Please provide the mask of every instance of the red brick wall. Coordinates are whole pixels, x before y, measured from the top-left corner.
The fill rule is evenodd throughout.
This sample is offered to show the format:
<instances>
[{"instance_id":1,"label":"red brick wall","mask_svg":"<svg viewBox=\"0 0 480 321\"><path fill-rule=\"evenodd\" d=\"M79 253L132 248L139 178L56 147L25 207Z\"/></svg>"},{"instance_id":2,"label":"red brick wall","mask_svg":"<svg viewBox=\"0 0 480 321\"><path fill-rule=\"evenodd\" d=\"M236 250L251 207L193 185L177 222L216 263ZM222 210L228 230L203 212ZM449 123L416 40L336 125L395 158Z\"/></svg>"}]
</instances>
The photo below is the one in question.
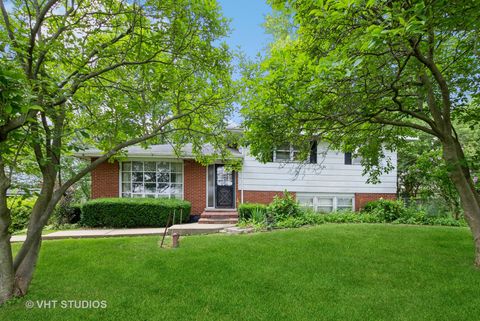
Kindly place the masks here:
<instances>
[{"instance_id":1,"label":"red brick wall","mask_svg":"<svg viewBox=\"0 0 480 321\"><path fill-rule=\"evenodd\" d=\"M390 193L355 193L355 210L358 211L364 207L368 202L380 199L381 198L385 199L394 200L396 199L396 194Z\"/></svg>"},{"instance_id":2,"label":"red brick wall","mask_svg":"<svg viewBox=\"0 0 480 321\"><path fill-rule=\"evenodd\" d=\"M271 203L275 195L283 196L283 192L271 191L243 191L243 202L246 203L258 203L267 204ZM288 192L292 194L295 198L296 197L296 193L294 192Z\"/></svg>"},{"instance_id":3,"label":"red brick wall","mask_svg":"<svg viewBox=\"0 0 480 321\"><path fill-rule=\"evenodd\" d=\"M98 198L108 198L119 197L119 165L118 161L112 162L114 163L105 162L101 164L95 169L91 173L91 196L93 199Z\"/></svg>"},{"instance_id":4,"label":"red brick wall","mask_svg":"<svg viewBox=\"0 0 480 321\"><path fill-rule=\"evenodd\" d=\"M191 214L196 215L202 213L206 207L206 168L199 163L193 160L184 160L184 199L192 203L192 207Z\"/></svg>"}]
</instances>

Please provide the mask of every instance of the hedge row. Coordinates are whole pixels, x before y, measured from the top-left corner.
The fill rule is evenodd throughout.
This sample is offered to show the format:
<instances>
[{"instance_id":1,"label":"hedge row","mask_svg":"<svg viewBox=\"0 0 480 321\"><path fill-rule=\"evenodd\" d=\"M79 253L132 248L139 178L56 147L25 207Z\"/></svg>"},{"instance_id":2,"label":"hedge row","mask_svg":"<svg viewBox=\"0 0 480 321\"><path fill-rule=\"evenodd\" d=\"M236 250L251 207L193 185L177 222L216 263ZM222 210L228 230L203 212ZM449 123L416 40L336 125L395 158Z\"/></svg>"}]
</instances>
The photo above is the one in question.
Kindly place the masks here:
<instances>
[{"instance_id":1,"label":"hedge row","mask_svg":"<svg viewBox=\"0 0 480 321\"><path fill-rule=\"evenodd\" d=\"M82 206L81 215L81 224L86 226L95 227L129 228L134 227L161 227L166 225L170 214L175 214L175 223L188 222L192 205L186 201L174 199L125 198L108 198L106 199L97 199L89 201Z\"/></svg>"}]
</instances>

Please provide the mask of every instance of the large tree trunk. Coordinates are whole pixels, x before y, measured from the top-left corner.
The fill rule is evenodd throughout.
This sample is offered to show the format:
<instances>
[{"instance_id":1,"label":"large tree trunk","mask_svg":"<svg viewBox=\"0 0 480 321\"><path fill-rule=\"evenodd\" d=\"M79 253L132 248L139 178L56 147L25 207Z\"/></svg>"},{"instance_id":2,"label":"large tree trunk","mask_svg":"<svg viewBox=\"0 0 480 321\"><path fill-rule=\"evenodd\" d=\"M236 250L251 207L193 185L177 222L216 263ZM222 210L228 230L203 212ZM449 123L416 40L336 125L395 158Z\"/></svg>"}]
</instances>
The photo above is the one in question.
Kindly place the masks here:
<instances>
[{"instance_id":1,"label":"large tree trunk","mask_svg":"<svg viewBox=\"0 0 480 321\"><path fill-rule=\"evenodd\" d=\"M32 280L39 254L41 245L41 237L37 237L39 238L35 238L34 242L29 249L28 252L18 267L15 273L14 292L14 296L22 296L26 294L28 290L30 284Z\"/></svg>"},{"instance_id":2,"label":"large tree trunk","mask_svg":"<svg viewBox=\"0 0 480 321\"><path fill-rule=\"evenodd\" d=\"M443 142L443 156L448 166L450 178L454 184L459 194L465 218L471 230L473 236L475 248L475 266L480 268L480 197L475 189L474 185L469 172L468 167L462 165L465 160L460 144L456 141L454 139Z\"/></svg>"},{"instance_id":3,"label":"large tree trunk","mask_svg":"<svg viewBox=\"0 0 480 321\"><path fill-rule=\"evenodd\" d=\"M48 175L43 175L44 180L40 194L34 206L30 217L26 239L16 256L13 265L15 271L14 296L22 296L26 294L30 285L39 255L41 244L41 235L43 228L46 224L59 198L54 196L55 177L55 173Z\"/></svg>"},{"instance_id":4,"label":"large tree trunk","mask_svg":"<svg viewBox=\"0 0 480 321\"><path fill-rule=\"evenodd\" d=\"M14 277L13 261L10 240L10 234L8 230L10 226L11 220L10 211L7 205L7 190L10 185L10 181L5 174L5 167L2 159L0 155L0 305L7 300L12 297L13 293Z\"/></svg>"},{"instance_id":5,"label":"large tree trunk","mask_svg":"<svg viewBox=\"0 0 480 321\"><path fill-rule=\"evenodd\" d=\"M14 280L14 273L12 259L12 255L10 243L10 236L6 234L0 234L0 306L2 304L13 296Z\"/></svg>"}]
</instances>

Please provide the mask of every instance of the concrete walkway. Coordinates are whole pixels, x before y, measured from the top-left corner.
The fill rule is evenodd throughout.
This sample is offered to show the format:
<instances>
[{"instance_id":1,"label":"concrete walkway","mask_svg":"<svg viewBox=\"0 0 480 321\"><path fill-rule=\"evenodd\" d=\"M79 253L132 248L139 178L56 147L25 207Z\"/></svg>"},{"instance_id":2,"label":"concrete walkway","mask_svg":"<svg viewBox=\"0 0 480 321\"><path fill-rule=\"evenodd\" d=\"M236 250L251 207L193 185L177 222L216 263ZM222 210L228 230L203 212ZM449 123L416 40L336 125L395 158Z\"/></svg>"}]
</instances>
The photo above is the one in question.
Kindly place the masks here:
<instances>
[{"instance_id":1,"label":"concrete walkway","mask_svg":"<svg viewBox=\"0 0 480 321\"><path fill-rule=\"evenodd\" d=\"M223 231L227 228L235 226L234 224L207 224L191 223L186 224L178 224L171 226L168 230L168 234L176 233L180 235L208 234L217 233Z\"/></svg>"},{"instance_id":2,"label":"concrete walkway","mask_svg":"<svg viewBox=\"0 0 480 321\"><path fill-rule=\"evenodd\" d=\"M109 237L132 236L139 236L158 235L162 235L165 230L164 226L163 228L142 228L120 229L90 229L68 230L55 232L41 236L43 240L63 239L72 238L94 238ZM25 241L26 235L15 235L11 237L11 242L21 242Z\"/></svg>"},{"instance_id":3,"label":"concrete walkway","mask_svg":"<svg viewBox=\"0 0 480 321\"><path fill-rule=\"evenodd\" d=\"M66 239L71 238L95 238L110 237L133 236L164 235L165 227L160 228L141 228L119 229L88 229L68 230L53 232L42 236L42 240ZM171 226L166 233L171 234L175 232L181 235L206 234L217 233L226 229L226 228L234 226L233 224L206 224L191 223L187 224L179 224ZM22 242L26 240L26 235L15 235L11 237L11 242Z\"/></svg>"}]
</instances>

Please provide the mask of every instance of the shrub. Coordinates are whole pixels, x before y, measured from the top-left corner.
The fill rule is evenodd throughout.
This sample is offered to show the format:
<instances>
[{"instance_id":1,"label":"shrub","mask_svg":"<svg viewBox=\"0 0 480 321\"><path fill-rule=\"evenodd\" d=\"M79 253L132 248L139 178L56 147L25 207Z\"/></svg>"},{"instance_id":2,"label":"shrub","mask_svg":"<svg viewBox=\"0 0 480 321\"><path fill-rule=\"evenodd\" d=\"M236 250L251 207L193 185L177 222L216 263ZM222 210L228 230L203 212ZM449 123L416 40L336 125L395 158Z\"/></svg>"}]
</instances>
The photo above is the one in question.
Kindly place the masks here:
<instances>
[{"instance_id":1,"label":"shrub","mask_svg":"<svg viewBox=\"0 0 480 321\"><path fill-rule=\"evenodd\" d=\"M117 228L124 227L158 227L166 225L169 215L175 213L175 223L188 222L192 205L187 201L172 199L127 198L109 198L107 199L98 199L87 202L82 206L81 213L81 221L82 225L94 227L113 227Z\"/></svg>"},{"instance_id":2,"label":"shrub","mask_svg":"<svg viewBox=\"0 0 480 321\"><path fill-rule=\"evenodd\" d=\"M27 227L30 216L34 205L36 200L35 198L30 198L18 197L9 197L7 200L7 204L11 211L11 224L9 230L10 233L21 230Z\"/></svg>"},{"instance_id":3,"label":"shrub","mask_svg":"<svg viewBox=\"0 0 480 321\"><path fill-rule=\"evenodd\" d=\"M75 224L79 222L81 218L81 210L82 204L61 203L56 209L54 215L54 224L57 225L71 224Z\"/></svg>"},{"instance_id":4,"label":"shrub","mask_svg":"<svg viewBox=\"0 0 480 321\"><path fill-rule=\"evenodd\" d=\"M288 217L276 223L276 227L281 228L297 228L302 226L309 225L304 218L305 217L300 216L298 217Z\"/></svg>"},{"instance_id":5,"label":"shrub","mask_svg":"<svg viewBox=\"0 0 480 321\"><path fill-rule=\"evenodd\" d=\"M266 215L267 210L267 206L263 204L255 203L242 203L244 204L240 204L238 208L239 220L244 221L248 220L252 218L252 212L255 211L261 211L265 213Z\"/></svg>"},{"instance_id":6,"label":"shrub","mask_svg":"<svg viewBox=\"0 0 480 321\"><path fill-rule=\"evenodd\" d=\"M280 221L285 219L289 217L296 217L301 215L302 211L299 205L295 199L293 195L285 191L282 197L275 195L273 201L268 207L268 212L270 212L272 216L275 221Z\"/></svg>"},{"instance_id":7,"label":"shrub","mask_svg":"<svg viewBox=\"0 0 480 321\"><path fill-rule=\"evenodd\" d=\"M382 221L387 222L392 222L402 217L406 216L406 210L403 202L396 200L390 200L381 199L369 202L365 206L363 210L364 213L369 213L378 216Z\"/></svg>"},{"instance_id":8,"label":"shrub","mask_svg":"<svg viewBox=\"0 0 480 321\"><path fill-rule=\"evenodd\" d=\"M252 214L251 219L254 223L265 223L266 221L266 212L264 209L260 208L254 208L252 212L250 213Z\"/></svg>"},{"instance_id":9,"label":"shrub","mask_svg":"<svg viewBox=\"0 0 480 321\"><path fill-rule=\"evenodd\" d=\"M75 224L79 222L81 218L81 205L77 203L75 196L75 190L69 188L65 193L61 200L57 205L53 214L52 217L51 223L56 226L68 224Z\"/></svg>"}]
</instances>

